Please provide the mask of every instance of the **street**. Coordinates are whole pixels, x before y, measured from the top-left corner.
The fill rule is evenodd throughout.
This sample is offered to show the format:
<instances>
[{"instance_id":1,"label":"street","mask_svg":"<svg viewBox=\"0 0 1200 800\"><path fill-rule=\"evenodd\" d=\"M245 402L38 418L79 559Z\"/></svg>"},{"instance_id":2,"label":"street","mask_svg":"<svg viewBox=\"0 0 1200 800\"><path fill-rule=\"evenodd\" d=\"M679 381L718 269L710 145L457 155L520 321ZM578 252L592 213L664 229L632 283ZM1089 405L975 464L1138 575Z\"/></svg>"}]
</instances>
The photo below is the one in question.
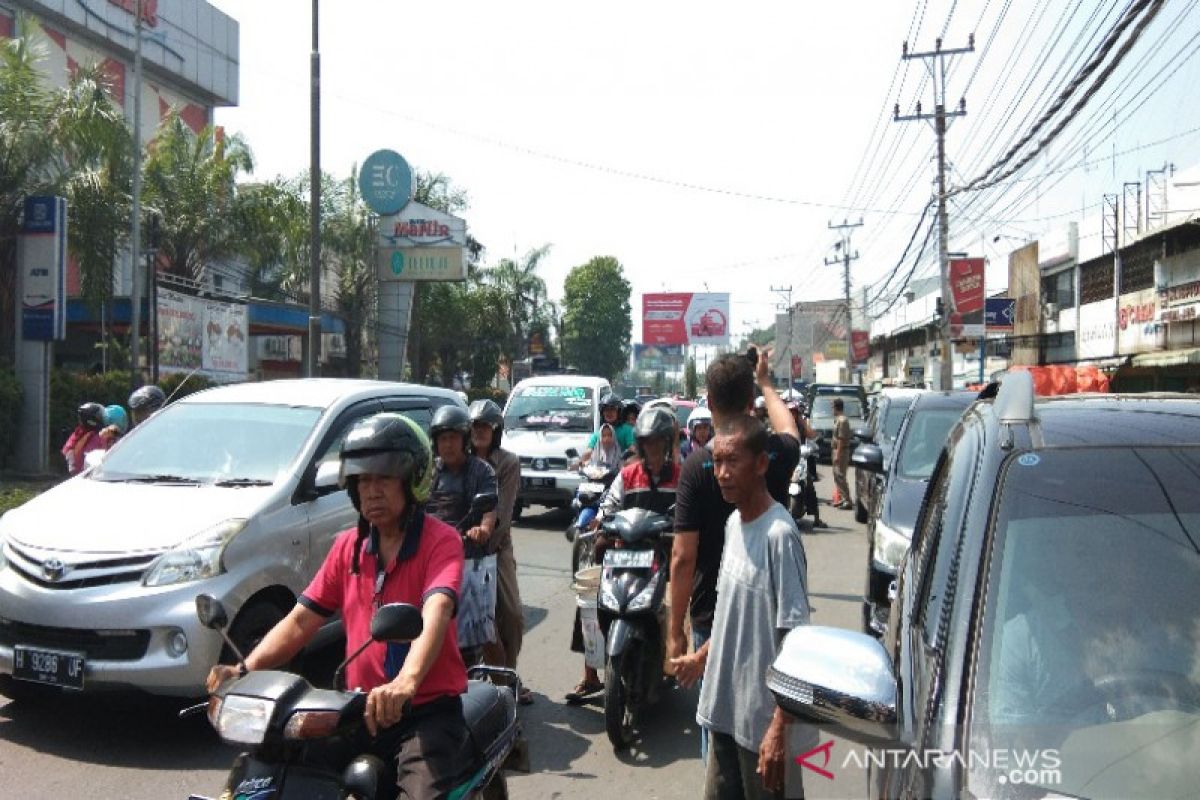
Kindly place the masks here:
<instances>
[{"instance_id":1,"label":"street","mask_svg":"<svg viewBox=\"0 0 1200 800\"><path fill-rule=\"evenodd\" d=\"M606 738L600 702L572 708L561 701L581 675L581 657L568 651L574 606L569 570L570 548L562 534L568 523L566 513L534 507L514 533L527 628L520 670L537 701L520 709L531 754L532 774L508 776L512 798L575 798L628 795L649 798L696 798L703 782L695 721L696 691L672 690L652 712L642 736L629 753L616 756ZM190 792L217 796L235 751L219 742L202 714L180 721L175 716L184 701L141 697L68 697L32 708L0 700L0 774L4 775L3 796L26 798L75 797L184 798ZM808 561L810 598L816 624L858 627L865 566L863 526L853 522L852 512L835 510L823 504L822 513L831 528L814 535L802 524ZM826 500L834 485L828 466L822 466L818 493ZM805 775L807 797L821 797L820 777Z\"/></svg>"}]
</instances>

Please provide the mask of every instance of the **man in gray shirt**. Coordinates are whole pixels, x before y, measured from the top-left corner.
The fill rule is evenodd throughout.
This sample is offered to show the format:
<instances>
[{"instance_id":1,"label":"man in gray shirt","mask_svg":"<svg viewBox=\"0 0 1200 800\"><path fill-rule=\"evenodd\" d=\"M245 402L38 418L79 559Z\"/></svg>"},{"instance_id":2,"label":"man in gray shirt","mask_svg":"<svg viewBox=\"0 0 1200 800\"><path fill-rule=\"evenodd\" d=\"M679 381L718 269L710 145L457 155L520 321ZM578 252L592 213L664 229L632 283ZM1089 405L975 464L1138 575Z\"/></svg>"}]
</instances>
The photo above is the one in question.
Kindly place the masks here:
<instances>
[{"instance_id":1,"label":"man in gray shirt","mask_svg":"<svg viewBox=\"0 0 1200 800\"><path fill-rule=\"evenodd\" d=\"M704 796L708 800L783 797L787 747L787 719L775 704L766 684L765 675L788 631L809 621L806 581L806 560L797 525L784 507L773 500L766 487L767 433L761 422L747 415L729 419L718 432L712 454L715 472L723 497L737 507L727 522L725 545L717 581L717 598L711 639L695 654L676 659L677 679L688 687L704 676L696 720L709 731L710 741ZM802 786L789 786L802 796Z\"/></svg>"}]
</instances>

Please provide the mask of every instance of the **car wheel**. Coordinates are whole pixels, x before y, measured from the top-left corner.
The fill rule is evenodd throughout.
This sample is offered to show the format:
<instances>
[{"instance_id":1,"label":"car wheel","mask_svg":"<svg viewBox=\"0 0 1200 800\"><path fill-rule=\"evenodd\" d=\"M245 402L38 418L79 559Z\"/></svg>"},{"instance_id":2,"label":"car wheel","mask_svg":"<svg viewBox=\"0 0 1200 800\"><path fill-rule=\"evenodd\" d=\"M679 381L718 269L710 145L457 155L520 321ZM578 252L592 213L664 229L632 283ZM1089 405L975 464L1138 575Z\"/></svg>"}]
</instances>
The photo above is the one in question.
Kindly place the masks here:
<instances>
[{"instance_id":1,"label":"car wheel","mask_svg":"<svg viewBox=\"0 0 1200 800\"><path fill-rule=\"evenodd\" d=\"M266 600L257 600L242 609L230 629L229 636L243 656L247 656L276 624L286 616L286 612L274 603ZM221 663L231 664L238 663L234 654L227 645L222 649Z\"/></svg>"},{"instance_id":2,"label":"car wheel","mask_svg":"<svg viewBox=\"0 0 1200 800\"><path fill-rule=\"evenodd\" d=\"M868 522L868 513L866 508L862 505L861 501L856 501L855 516L856 523L864 524Z\"/></svg>"}]
</instances>

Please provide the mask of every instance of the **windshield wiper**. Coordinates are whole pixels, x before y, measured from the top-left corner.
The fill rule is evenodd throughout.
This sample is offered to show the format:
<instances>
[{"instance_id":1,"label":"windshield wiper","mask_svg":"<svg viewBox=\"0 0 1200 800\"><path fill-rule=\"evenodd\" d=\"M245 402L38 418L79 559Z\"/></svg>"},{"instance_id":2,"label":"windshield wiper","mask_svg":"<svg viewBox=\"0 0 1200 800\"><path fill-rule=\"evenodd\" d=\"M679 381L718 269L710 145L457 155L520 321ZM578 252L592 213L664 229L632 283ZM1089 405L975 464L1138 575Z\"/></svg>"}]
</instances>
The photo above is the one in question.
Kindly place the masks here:
<instances>
[{"instance_id":1,"label":"windshield wiper","mask_svg":"<svg viewBox=\"0 0 1200 800\"><path fill-rule=\"evenodd\" d=\"M123 482L132 483L163 483L194 484L198 485L201 482L197 479L167 474L157 474L153 475L141 475L129 476L119 480Z\"/></svg>"},{"instance_id":2,"label":"windshield wiper","mask_svg":"<svg viewBox=\"0 0 1200 800\"><path fill-rule=\"evenodd\" d=\"M268 486L273 484L272 480L249 478L231 478L214 481L213 485L219 487L247 487Z\"/></svg>"}]
</instances>

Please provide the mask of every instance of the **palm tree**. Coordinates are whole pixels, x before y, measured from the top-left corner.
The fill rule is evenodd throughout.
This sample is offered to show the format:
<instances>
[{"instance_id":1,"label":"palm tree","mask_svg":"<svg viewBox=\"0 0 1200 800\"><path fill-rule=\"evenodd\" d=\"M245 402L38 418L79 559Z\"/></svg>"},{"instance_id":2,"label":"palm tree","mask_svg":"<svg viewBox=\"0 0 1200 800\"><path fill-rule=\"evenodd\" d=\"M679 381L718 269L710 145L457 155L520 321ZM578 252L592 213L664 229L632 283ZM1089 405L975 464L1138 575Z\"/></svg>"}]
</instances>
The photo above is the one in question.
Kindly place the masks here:
<instances>
[{"instance_id":1,"label":"palm tree","mask_svg":"<svg viewBox=\"0 0 1200 800\"><path fill-rule=\"evenodd\" d=\"M520 262L512 259L503 259L495 266L482 272L485 282L495 287L503 296L506 307L507 327L504 346L504 355L511 361L525 356L529 336L535 328L541 326L548 327L551 320L550 310L545 282L537 273L539 262L550 252L550 244L529 251Z\"/></svg>"}]
</instances>

